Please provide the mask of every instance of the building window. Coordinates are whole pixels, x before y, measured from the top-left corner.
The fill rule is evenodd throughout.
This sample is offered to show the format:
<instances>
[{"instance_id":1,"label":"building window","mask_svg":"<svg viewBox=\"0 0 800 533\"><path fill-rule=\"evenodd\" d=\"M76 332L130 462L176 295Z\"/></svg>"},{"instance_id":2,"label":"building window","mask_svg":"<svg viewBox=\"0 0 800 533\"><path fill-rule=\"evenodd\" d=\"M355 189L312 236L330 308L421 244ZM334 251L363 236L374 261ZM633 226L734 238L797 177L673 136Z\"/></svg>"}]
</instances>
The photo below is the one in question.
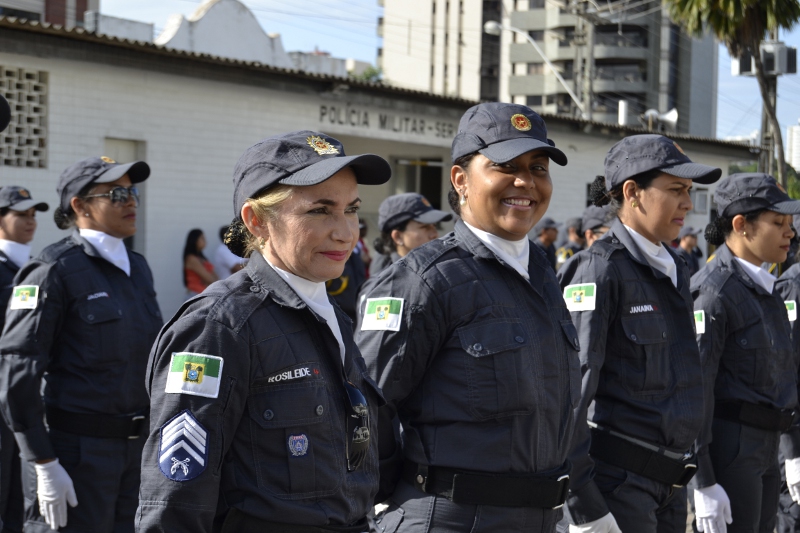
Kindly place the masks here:
<instances>
[{"instance_id":1,"label":"building window","mask_svg":"<svg viewBox=\"0 0 800 533\"><path fill-rule=\"evenodd\" d=\"M0 66L0 91L8 101L11 108L11 122L4 132L0 133L0 165L15 167L47 168L47 88L48 76L46 72Z\"/></svg>"},{"instance_id":2,"label":"building window","mask_svg":"<svg viewBox=\"0 0 800 533\"><path fill-rule=\"evenodd\" d=\"M529 9L541 9L545 8L545 0L529 0Z\"/></svg>"},{"instance_id":3,"label":"building window","mask_svg":"<svg viewBox=\"0 0 800 533\"><path fill-rule=\"evenodd\" d=\"M528 32L531 38L535 41L543 41L544 39L544 30L533 30L535 31L530 31Z\"/></svg>"},{"instance_id":4,"label":"building window","mask_svg":"<svg viewBox=\"0 0 800 533\"><path fill-rule=\"evenodd\" d=\"M545 66L544 63L528 63L528 75L539 75L544 74L544 70Z\"/></svg>"},{"instance_id":5,"label":"building window","mask_svg":"<svg viewBox=\"0 0 800 533\"><path fill-rule=\"evenodd\" d=\"M702 188L697 188L690 191L690 197L693 204L693 208L691 212L698 214L708 214L709 206L709 198L708 189Z\"/></svg>"},{"instance_id":6,"label":"building window","mask_svg":"<svg viewBox=\"0 0 800 533\"><path fill-rule=\"evenodd\" d=\"M41 15L39 13L31 12L23 10L4 7L0 7L0 16L9 17L14 17L31 21L38 21L41 19Z\"/></svg>"},{"instance_id":7,"label":"building window","mask_svg":"<svg viewBox=\"0 0 800 533\"><path fill-rule=\"evenodd\" d=\"M542 96L540 95L528 95L527 98L526 105L529 107L538 107L542 105Z\"/></svg>"}]
</instances>

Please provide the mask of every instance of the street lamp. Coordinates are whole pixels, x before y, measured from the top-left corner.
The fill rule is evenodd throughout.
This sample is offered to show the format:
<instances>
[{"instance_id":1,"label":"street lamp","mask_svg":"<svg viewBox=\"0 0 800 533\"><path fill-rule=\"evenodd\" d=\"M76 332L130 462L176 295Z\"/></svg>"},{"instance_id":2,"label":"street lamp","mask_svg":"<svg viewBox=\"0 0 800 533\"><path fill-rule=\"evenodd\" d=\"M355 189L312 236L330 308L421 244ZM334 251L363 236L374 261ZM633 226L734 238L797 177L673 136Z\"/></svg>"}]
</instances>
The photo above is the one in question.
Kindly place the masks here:
<instances>
[{"instance_id":1,"label":"street lamp","mask_svg":"<svg viewBox=\"0 0 800 533\"><path fill-rule=\"evenodd\" d=\"M575 104L585 117L585 108L579 99L574 93L569 86L532 37L525 31L515 27L502 25L496 21L487 21L484 25L484 32L490 35L499 36L503 30L511 31L520 35L524 36L539 54L545 63L551 70L570 96Z\"/></svg>"}]
</instances>

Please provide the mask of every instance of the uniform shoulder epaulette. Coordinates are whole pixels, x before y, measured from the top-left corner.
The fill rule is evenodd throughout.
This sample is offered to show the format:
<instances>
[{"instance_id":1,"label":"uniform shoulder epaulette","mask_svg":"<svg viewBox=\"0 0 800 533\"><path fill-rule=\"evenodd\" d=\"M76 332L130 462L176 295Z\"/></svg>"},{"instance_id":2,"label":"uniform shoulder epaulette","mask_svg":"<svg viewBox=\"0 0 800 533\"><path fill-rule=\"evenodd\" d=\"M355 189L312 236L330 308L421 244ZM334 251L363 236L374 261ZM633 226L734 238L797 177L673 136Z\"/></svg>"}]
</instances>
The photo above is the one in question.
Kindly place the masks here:
<instances>
[{"instance_id":1,"label":"uniform shoulder epaulette","mask_svg":"<svg viewBox=\"0 0 800 533\"><path fill-rule=\"evenodd\" d=\"M595 241L591 247L586 249L591 253L602 256L607 259L615 252L624 249L624 245L617 239L601 239L596 241Z\"/></svg>"},{"instance_id":2,"label":"uniform shoulder epaulette","mask_svg":"<svg viewBox=\"0 0 800 533\"><path fill-rule=\"evenodd\" d=\"M454 238L453 234L448 234L444 238L431 241L415 249L413 253L407 255L399 260L398 263L404 265L411 270L419 274L424 272L444 255L450 251L458 247L458 241Z\"/></svg>"},{"instance_id":3,"label":"uniform shoulder epaulette","mask_svg":"<svg viewBox=\"0 0 800 533\"><path fill-rule=\"evenodd\" d=\"M79 246L71 237L67 237L59 241L52 244L43 249L37 257L41 261L47 263L52 263L69 251Z\"/></svg>"}]
</instances>

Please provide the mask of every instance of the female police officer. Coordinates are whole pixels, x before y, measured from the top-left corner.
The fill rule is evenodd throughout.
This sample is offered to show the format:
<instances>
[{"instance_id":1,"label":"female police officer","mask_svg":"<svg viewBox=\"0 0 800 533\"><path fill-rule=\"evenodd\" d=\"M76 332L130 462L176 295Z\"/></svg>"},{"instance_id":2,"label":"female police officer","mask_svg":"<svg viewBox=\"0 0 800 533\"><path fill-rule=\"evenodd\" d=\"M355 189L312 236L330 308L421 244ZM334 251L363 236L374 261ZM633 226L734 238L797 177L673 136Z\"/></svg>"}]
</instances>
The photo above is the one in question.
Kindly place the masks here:
<instances>
[{"instance_id":1,"label":"female police officer","mask_svg":"<svg viewBox=\"0 0 800 533\"><path fill-rule=\"evenodd\" d=\"M62 172L57 189L61 201L54 214L59 228L78 227L70 236L46 248L18 272L6 315L6 324L0 347L0 403L30 470L24 480L28 503L26 531L47 531L39 513L51 528L66 531L132 531L137 501L141 455L148 401L143 383L148 352L162 323L155 297L151 272L143 256L127 251L122 239L134 235L139 193L133 185L148 178L150 170L144 161L120 165L110 159L94 157L79 162ZM43 402L39 390L43 378Z\"/></svg>"},{"instance_id":2,"label":"female police officer","mask_svg":"<svg viewBox=\"0 0 800 533\"><path fill-rule=\"evenodd\" d=\"M675 239L692 204L688 194L693 182L712 183L719 178L722 170L691 162L676 143L662 135L638 135L625 138L612 147L605 159L605 177L598 177L591 188L595 205L610 204L615 217L606 235L564 265L558 275L581 342L582 393L572 445L573 472L567 506L573 532L661 533L686 531L686 492L684 487L694 471L694 459L689 451L703 424L703 387L700 356L694 340L688 272L664 243Z\"/></svg>"},{"instance_id":3,"label":"female police officer","mask_svg":"<svg viewBox=\"0 0 800 533\"><path fill-rule=\"evenodd\" d=\"M460 121L459 132L453 141L450 204L461 217L452 233L417 248L382 272L361 306L357 338L371 374L381 385L388 404L381 417L381 457L387 459L381 489L391 490L393 444L389 436L395 412L403 429L403 471L386 513L375 518L379 531L440 532L553 531L568 484L566 456L572 422L572 406L578 395L577 336L546 257L527 240L527 234L545 212L551 197L550 159L563 166L568 160L548 139L542 118L526 106L489 102L469 109Z\"/></svg>"},{"instance_id":4,"label":"female police officer","mask_svg":"<svg viewBox=\"0 0 800 533\"><path fill-rule=\"evenodd\" d=\"M734 532L772 532L775 527L779 488L778 446L781 432L789 428L797 402L797 370L790 337L790 328L783 300L774 289L775 277L759 267L763 263L781 263L785 261L793 233L790 215L800 213L800 201L793 201L767 174L734 174L718 185L715 195L719 216L706 230L706 241L719 246L712 260L692 278L698 344L703 358L707 384L706 425L698 440L698 469L694 499L699 530L716 530Z\"/></svg>"},{"instance_id":5,"label":"female police officer","mask_svg":"<svg viewBox=\"0 0 800 533\"><path fill-rule=\"evenodd\" d=\"M390 178L389 164L376 155L346 156L340 142L319 132L299 131L263 140L244 151L234 170L234 222L225 240L236 255L251 254L247 267L188 301L162 331L152 351L147 383L151 394L151 432L145 448L140 507L137 518L139 531L194 532L326 531L363 532L378 482L375 416L381 393L369 378L353 339L351 321L326 296L325 281L339 276L358 239L358 184L380 184Z\"/></svg>"}]
</instances>

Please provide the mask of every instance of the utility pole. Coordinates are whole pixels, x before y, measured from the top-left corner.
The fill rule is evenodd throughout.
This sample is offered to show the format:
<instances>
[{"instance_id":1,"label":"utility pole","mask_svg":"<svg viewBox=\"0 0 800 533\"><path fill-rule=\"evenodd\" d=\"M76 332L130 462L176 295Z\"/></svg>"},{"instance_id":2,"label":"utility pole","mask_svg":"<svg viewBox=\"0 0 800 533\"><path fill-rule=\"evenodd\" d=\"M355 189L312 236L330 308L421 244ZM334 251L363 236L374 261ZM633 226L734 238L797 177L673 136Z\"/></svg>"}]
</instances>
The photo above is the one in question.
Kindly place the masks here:
<instances>
[{"instance_id":1,"label":"utility pole","mask_svg":"<svg viewBox=\"0 0 800 533\"><path fill-rule=\"evenodd\" d=\"M767 148L760 154L759 161L759 170L770 175L774 175L775 151L775 140L766 108L762 106L761 137L761 145ZM776 104L777 94L777 83L778 77L775 75L768 75L766 79L768 90L768 98L774 108ZM774 42L778 42L778 29L770 31L770 40ZM754 53L761 53L760 47Z\"/></svg>"},{"instance_id":2,"label":"utility pole","mask_svg":"<svg viewBox=\"0 0 800 533\"><path fill-rule=\"evenodd\" d=\"M595 32L595 23L587 18L586 23L587 28L586 33L586 40L588 45L587 56L585 62L583 79L584 83L582 99L586 110L586 120L593 120L593 88L594 70L595 62L594 58Z\"/></svg>"},{"instance_id":3,"label":"utility pole","mask_svg":"<svg viewBox=\"0 0 800 533\"><path fill-rule=\"evenodd\" d=\"M604 19L594 14L588 13L588 0L572 0L570 5L572 14L576 16L575 37L573 43L575 47L575 59L573 64L575 93L581 95L581 100L584 110L582 117L592 121L594 62L594 30L596 22L605 23Z\"/></svg>"},{"instance_id":4,"label":"utility pole","mask_svg":"<svg viewBox=\"0 0 800 533\"><path fill-rule=\"evenodd\" d=\"M583 91L583 81L585 74L585 70L583 67L586 42L585 20L580 15L586 11L586 3L582 0L571 0L571 10L577 17L572 44L575 50L575 58L573 64L573 85L575 94L581 95L581 100L586 110L586 98L582 95ZM573 103L572 108L573 116L575 113L576 107Z\"/></svg>"}]
</instances>

